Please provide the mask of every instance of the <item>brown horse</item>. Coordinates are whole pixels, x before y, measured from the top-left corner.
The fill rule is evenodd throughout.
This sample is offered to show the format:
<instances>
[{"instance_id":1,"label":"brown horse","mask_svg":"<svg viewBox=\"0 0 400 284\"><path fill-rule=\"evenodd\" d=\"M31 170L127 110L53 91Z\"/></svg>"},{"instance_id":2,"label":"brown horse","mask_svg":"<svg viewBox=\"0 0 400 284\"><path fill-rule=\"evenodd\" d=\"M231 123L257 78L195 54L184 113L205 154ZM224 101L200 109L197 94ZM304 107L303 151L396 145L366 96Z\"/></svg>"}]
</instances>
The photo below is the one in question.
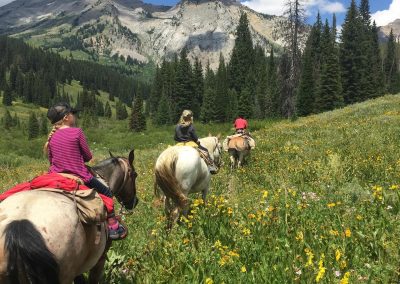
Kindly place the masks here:
<instances>
[{"instance_id":1,"label":"brown horse","mask_svg":"<svg viewBox=\"0 0 400 284\"><path fill-rule=\"evenodd\" d=\"M238 136L230 139L228 143L228 152L230 156L231 165L231 169L243 166L246 157L249 156L251 148L248 139L242 136Z\"/></svg>"},{"instance_id":2,"label":"brown horse","mask_svg":"<svg viewBox=\"0 0 400 284\"><path fill-rule=\"evenodd\" d=\"M90 271L89 278L89 283L100 283L105 261L105 255L110 245L105 228L105 222L101 224L100 232L96 225L83 225L79 219L75 202L59 193L32 190L17 193L9 197L0 204L0 283L32 283L51 284L55 283L70 284L84 272ZM108 184L116 197L125 208L130 210L134 208L138 202L135 182L137 175L132 164L134 157L133 149L129 154L129 158L114 157L104 160L93 168ZM81 276L78 281L83 281Z\"/></svg>"}]
</instances>

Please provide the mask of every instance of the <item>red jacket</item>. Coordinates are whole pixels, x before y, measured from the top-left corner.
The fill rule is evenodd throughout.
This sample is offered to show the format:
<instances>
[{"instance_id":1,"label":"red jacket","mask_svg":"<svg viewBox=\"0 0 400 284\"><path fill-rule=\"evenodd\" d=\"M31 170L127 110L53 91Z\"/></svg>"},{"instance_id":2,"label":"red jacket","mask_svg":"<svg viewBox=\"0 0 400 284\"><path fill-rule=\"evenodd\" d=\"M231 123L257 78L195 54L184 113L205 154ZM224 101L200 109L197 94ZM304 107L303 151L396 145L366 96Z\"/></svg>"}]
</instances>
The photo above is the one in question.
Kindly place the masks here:
<instances>
[{"instance_id":1,"label":"red jacket","mask_svg":"<svg viewBox=\"0 0 400 284\"><path fill-rule=\"evenodd\" d=\"M50 174L46 174L35 178L29 182L21 183L1 194L0 195L0 202L15 193L28 190L33 190L39 188L51 188L62 189L66 191L74 191L78 185L76 181L65 177L56 173L52 173ZM108 213L112 212L113 208L113 199L104 195L99 194L103 201ZM89 189L86 185L79 185L79 190L85 190Z\"/></svg>"}]
</instances>

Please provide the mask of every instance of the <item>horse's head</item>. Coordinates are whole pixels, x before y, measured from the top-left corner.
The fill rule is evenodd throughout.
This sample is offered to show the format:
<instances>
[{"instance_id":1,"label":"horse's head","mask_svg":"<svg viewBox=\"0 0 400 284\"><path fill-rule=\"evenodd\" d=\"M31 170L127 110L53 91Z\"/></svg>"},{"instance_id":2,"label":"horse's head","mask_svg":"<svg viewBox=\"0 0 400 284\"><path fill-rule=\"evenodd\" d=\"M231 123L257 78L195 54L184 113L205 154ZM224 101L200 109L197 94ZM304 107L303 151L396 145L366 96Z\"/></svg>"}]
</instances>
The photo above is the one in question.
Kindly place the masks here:
<instances>
[{"instance_id":1,"label":"horse's head","mask_svg":"<svg viewBox=\"0 0 400 284\"><path fill-rule=\"evenodd\" d=\"M221 154L222 156L222 145L220 141L220 133L216 136L211 136L211 134L208 135L210 136L203 138L201 138L200 141L201 145L207 148L216 166L220 168L222 161Z\"/></svg>"},{"instance_id":2,"label":"horse's head","mask_svg":"<svg viewBox=\"0 0 400 284\"><path fill-rule=\"evenodd\" d=\"M95 166L93 168L107 183L111 190L123 207L129 210L131 210L137 206L138 200L136 196L136 180L137 174L133 165L134 155L134 149L129 154L128 158L120 157L115 157L110 153L110 158L106 159Z\"/></svg>"},{"instance_id":3,"label":"horse's head","mask_svg":"<svg viewBox=\"0 0 400 284\"><path fill-rule=\"evenodd\" d=\"M215 146L213 154L214 158L214 163L219 167L221 166L222 162L222 145L220 141L220 137L218 136L213 138L215 138Z\"/></svg>"}]
</instances>

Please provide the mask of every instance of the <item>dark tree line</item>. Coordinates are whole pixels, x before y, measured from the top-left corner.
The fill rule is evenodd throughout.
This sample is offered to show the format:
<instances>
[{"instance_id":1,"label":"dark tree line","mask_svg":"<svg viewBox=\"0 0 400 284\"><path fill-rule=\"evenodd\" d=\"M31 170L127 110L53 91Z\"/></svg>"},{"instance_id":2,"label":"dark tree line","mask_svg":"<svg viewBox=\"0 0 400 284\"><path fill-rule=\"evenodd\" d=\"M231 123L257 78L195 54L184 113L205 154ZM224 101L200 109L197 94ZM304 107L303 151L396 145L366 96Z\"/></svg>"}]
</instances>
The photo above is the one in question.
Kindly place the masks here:
<instances>
[{"instance_id":1,"label":"dark tree line","mask_svg":"<svg viewBox=\"0 0 400 284\"><path fill-rule=\"evenodd\" d=\"M334 109L345 105L362 101L380 96L386 93L394 94L400 92L399 56L396 52L396 45L392 31L386 47L386 52L381 52L378 40L378 30L375 23L370 21L369 0L361 0L359 8L356 5L355 0L352 0L347 12L339 43L337 39L336 22L335 15L330 27L327 21L323 24L319 15L316 22L311 29L303 55L302 62L302 73L297 95L297 110L299 115L306 115Z\"/></svg>"},{"instance_id":2,"label":"dark tree line","mask_svg":"<svg viewBox=\"0 0 400 284\"><path fill-rule=\"evenodd\" d=\"M110 93L110 96L117 97L123 102L130 105L140 88L141 94L145 99L147 97L150 89L145 83L123 74L110 67L86 61L81 61L72 59L68 60L63 58L57 54L27 45L22 40L14 39L2 36L0 39L0 90L4 90L5 96L3 99L5 105L10 105L10 101L20 98L25 102L47 107L55 101L59 100L61 95L58 91L57 84L71 83L72 80L77 80L85 88L89 90L102 90Z\"/></svg>"},{"instance_id":3,"label":"dark tree line","mask_svg":"<svg viewBox=\"0 0 400 284\"><path fill-rule=\"evenodd\" d=\"M302 116L329 110L380 96L386 93L400 93L399 53L392 32L384 52L379 44L376 23L371 21L368 0L362 0L359 7L352 1L347 13L339 41L338 39L335 14L330 26L327 20L323 23L319 14L306 39L304 49L300 48L304 28L301 4L296 0L287 0L288 16L286 21L281 27L287 31L283 34L286 41L284 50L279 58L275 58L273 49L267 51L268 57L262 48L253 46L246 13L242 14L237 28L235 45L229 63L221 54L218 68L214 71L207 65L204 69L198 59L190 66L185 48L172 62L164 62L158 67L148 101L148 112L155 123L160 125L176 123L182 109L193 109L195 118L205 122L223 122L230 121L239 114L248 118L291 117L298 115Z\"/></svg>"}]
</instances>

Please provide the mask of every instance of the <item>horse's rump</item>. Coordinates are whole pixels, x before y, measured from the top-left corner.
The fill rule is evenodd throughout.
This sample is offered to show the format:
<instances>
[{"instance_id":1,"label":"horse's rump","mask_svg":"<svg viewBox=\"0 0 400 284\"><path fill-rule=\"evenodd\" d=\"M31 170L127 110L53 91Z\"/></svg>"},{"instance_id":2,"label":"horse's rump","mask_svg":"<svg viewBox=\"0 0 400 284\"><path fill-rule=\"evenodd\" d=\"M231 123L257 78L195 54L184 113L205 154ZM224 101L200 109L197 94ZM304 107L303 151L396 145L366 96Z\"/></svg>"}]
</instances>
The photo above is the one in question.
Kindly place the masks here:
<instances>
[{"instance_id":1,"label":"horse's rump","mask_svg":"<svg viewBox=\"0 0 400 284\"><path fill-rule=\"evenodd\" d=\"M188 201L186 197L182 193L182 188L176 177L176 166L178 158L178 151L177 147L191 147L189 146L174 146L165 150L156 161L155 171L155 175L156 183L161 189L167 197L172 199L179 207L184 208Z\"/></svg>"},{"instance_id":2,"label":"horse's rump","mask_svg":"<svg viewBox=\"0 0 400 284\"><path fill-rule=\"evenodd\" d=\"M228 143L228 150L233 149L231 150L242 151L249 150L250 148L249 141L245 138L241 136L237 136L230 139Z\"/></svg>"},{"instance_id":3,"label":"horse's rump","mask_svg":"<svg viewBox=\"0 0 400 284\"><path fill-rule=\"evenodd\" d=\"M74 202L62 194L45 191L24 191L13 195L9 197L0 204L0 215L2 215L0 222L0 232L4 232L8 225L16 221L25 220L32 224L43 238L48 249L54 256L60 268L60 279L68 279L74 274L79 271L75 276L88 270L95 265L102 254L104 250L106 242L106 235L104 231L102 237L96 245L96 233L97 229L95 225L85 226L82 225L78 216ZM7 262L5 251L0 251L0 262ZM5 235L0 233L0 245L5 243ZM0 271L0 275L4 275L5 271Z\"/></svg>"}]
</instances>

